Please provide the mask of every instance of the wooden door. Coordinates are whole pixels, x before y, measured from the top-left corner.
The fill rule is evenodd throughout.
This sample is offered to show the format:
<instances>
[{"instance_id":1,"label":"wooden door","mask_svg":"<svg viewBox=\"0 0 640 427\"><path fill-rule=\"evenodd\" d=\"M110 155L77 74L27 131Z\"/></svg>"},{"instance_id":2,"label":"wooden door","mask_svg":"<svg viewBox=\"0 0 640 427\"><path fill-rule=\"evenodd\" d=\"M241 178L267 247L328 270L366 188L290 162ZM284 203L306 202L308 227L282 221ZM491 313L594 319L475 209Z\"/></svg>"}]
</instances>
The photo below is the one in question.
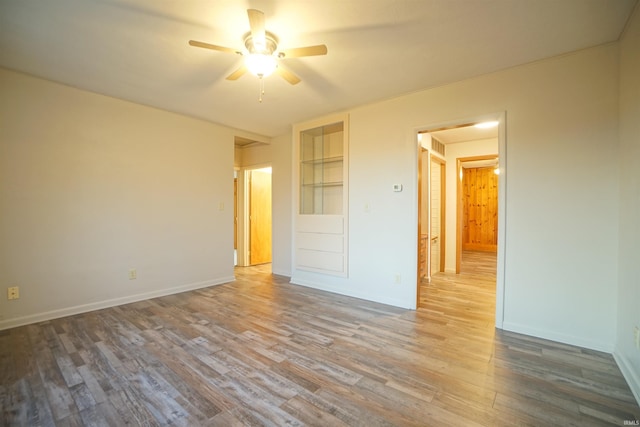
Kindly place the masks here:
<instances>
[{"instance_id":1,"label":"wooden door","mask_svg":"<svg viewBox=\"0 0 640 427\"><path fill-rule=\"evenodd\" d=\"M271 172L266 170L254 170L250 172L249 193L249 216L250 264L253 265L272 262L272 215L271 192Z\"/></svg>"},{"instance_id":2,"label":"wooden door","mask_svg":"<svg viewBox=\"0 0 640 427\"><path fill-rule=\"evenodd\" d=\"M462 185L462 249L493 252L497 252L498 218L498 176L494 172L494 167L482 167L480 168L465 168L463 172Z\"/></svg>"}]
</instances>

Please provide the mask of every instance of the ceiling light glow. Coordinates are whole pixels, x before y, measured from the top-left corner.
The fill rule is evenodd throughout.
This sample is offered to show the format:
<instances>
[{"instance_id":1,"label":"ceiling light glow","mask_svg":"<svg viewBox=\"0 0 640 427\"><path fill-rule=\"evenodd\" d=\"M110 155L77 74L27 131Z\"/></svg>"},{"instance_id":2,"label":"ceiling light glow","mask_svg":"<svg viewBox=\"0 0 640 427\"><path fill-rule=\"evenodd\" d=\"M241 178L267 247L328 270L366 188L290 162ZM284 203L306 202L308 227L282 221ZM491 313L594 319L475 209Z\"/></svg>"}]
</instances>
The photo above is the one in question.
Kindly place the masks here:
<instances>
[{"instance_id":1,"label":"ceiling light glow","mask_svg":"<svg viewBox=\"0 0 640 427\"><path fill-rule=\"evenodd\" d=\"M267 77L273 73L277 67L277 62L275 57L271 55L263 54L248 54L245 60L245 64L248 70L253 74L260 78Z\"/></svg>"},{"instance_id":2,"label":"ceiling light glow","mask_svg":"<svg viewBox=\"0 0 640 427\"><path fill-rule=\"evenodd\" d=\"M487 129L492 128L498 126L499 122L497 121L486 121L488 122L483 122L475 124L474 127L481 129Z\"/></svg>"}]
</instances>

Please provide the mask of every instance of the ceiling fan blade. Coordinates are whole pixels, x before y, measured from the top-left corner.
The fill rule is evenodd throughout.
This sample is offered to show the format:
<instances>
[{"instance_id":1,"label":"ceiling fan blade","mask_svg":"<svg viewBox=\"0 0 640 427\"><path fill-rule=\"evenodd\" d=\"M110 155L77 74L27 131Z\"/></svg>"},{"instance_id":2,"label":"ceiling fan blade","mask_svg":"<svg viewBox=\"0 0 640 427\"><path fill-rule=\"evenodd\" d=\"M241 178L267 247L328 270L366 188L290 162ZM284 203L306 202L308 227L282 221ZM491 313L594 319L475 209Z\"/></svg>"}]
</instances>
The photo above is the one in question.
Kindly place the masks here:
<instances>
[{"instance_id":1,"label":"ceiling fan blade","mask_svg":"<svg viewBox=\"0 0 640 427\"><path fill-rule=\"evenodd\" d=\"M251 33L255 49L260 51L265 49L266 45L265 30L265 19L264 14L262 11L255 9L247 9Z\"/></svg>"},{"instance_id":2,"label":"ceiling fan blade","mask_svg":"<svg viewBox=\"0 0 640 427\"><path fill-rule=\"evenodd\" d=\"M196 47L204 48L214 50L216 50L229 53L235 53L233 54L240 53L237 50L230 48L222 46L215 45L198 41L193 40L189 40L189 45Z\"/></svg>"},{"instance_id":3,"label":"ceiling fan blade","mask_svg":"<svg viewBox=\"0 0 640 427\"><path fill-rule=\"evenodd\" d=\"M310 56L325 55L327 54L327 49L326 45L316 45L312 46L302 47L284 50L279 53L282 58L290 58Z\"/></svg>"},{"instance_id":4,"label":"ceiling fan blade","mask_svg":"<svg viewBox=\"0 0 640 427\"><path fill-rule=\"evenodd\" d=\"M279 65L276 69L275 72L285 79L289 84L295 85L301 81L301 79L297 76L295 74Z\"/></svg>"},{"instance_id":5,"label":"ceiling fan blade","mask_svg":"<svg viewBox=\"0 0 640 427\"><path fill-rule=\"evenodd\" d=\"M248 70L246 66L242 64L242 66L233 72L228 76L225 78L228 80L236 80L246 73Z\"/></svg>"}]
</instances>

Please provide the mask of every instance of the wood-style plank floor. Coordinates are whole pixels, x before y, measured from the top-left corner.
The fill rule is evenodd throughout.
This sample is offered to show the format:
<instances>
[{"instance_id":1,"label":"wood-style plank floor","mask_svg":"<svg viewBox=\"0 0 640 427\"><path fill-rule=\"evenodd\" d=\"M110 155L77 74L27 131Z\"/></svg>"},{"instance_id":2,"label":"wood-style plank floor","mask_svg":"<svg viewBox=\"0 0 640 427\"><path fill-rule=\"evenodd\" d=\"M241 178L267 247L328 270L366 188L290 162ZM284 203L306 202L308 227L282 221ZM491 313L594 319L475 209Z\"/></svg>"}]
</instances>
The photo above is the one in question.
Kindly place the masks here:
<instances>
[{"instance_id":1,"label":"wood-style plank floor","mask_svg":"<svg viewBox=\"0 0 640 427\"><path fill-rule=\"evenodd\" d=\"M406 426L623 425L640 419L640 410L612 357L608 354L494 330L495 256L465 252L462 274L437 274L431 284L422 284L421 307L414 312L292 285L283 277L270 275L269 266L236 269L236 282L17 328L0 332L0 397L2 426L76 426L235 425Z\"/></svg>"}]
</instances>

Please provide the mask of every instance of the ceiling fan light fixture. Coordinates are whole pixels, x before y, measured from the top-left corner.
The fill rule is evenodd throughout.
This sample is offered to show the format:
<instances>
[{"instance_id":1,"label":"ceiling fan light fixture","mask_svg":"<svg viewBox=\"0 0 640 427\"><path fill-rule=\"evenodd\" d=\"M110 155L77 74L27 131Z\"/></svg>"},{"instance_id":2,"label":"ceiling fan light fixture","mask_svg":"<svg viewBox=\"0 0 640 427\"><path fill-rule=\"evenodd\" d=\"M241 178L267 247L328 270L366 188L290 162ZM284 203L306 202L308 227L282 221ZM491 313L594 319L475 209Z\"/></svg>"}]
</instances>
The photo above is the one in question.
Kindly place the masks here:
<instances>
[{"instance_id":1,"label":"ceiling fan light fixture","mask_svg":"<svg viewBox=\"0 0 640 427\"><path fill-rule=\"evenodd\" d=\"M264 78L277 71L279 75L291 85L296 85L302 80L292 72L278 66L281 59L326 55L328 48L324 45L319 45L289 48L285 51L278 51L279 40L275 34L265 30L265 17L262 11L255 9L247 9L250 31L244 34L243 39L246 50L239 51L231 48L193 40L188 41L190 46L243 55L244 64L227 76L226 80L235 81L248 72L258 77L260 84L260 94L264 94Z\"/></svg>"},{"instance_id":2,"label":"ceiling fan light fixture","mask_svg":"<svg viewBox=\"0 0 640 427\"><path fill-rule=\"evenodd\" d=\"M251 73L260 78L267 77L273 73L277 67L277 62L276 58L272 55L257 53L252 53L247 55L245 59L245 64L247 68Z\"/></svg>"}]
</instances>

